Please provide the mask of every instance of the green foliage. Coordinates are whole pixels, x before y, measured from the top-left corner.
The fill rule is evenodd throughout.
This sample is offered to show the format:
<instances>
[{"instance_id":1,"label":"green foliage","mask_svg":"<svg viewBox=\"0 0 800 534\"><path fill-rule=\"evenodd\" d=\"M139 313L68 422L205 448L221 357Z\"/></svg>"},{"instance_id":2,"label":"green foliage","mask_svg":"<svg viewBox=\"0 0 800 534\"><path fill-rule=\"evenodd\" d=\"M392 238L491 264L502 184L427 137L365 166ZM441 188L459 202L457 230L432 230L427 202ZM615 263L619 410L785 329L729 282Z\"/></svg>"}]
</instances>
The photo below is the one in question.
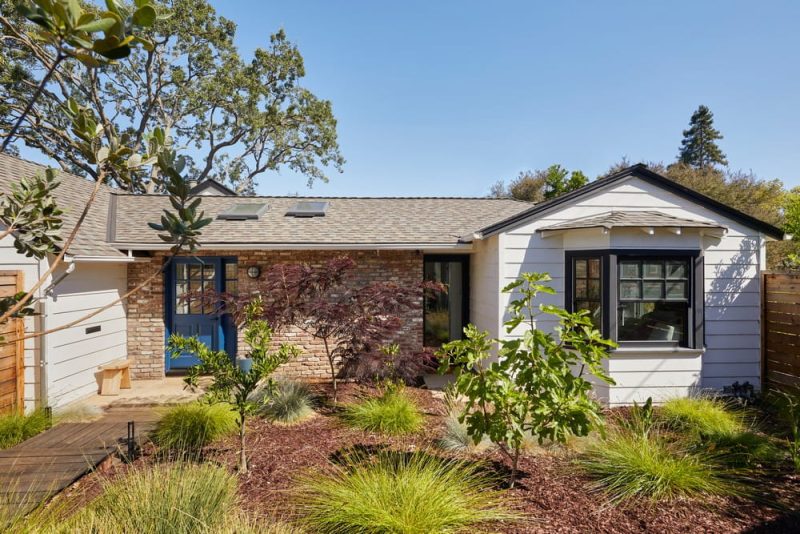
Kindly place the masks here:
<instances>
[{"instance_id":1,"label":"green foliage","mask_svg":"<svg viewBox=\"0 0 800 534\"><path fill-rule=\"evenodd\" d=\"M342 418L348 425L368 431L391 435L401 435L414 433L420 431L424 424L424 418L416 404L405 395L401 390L389 389L379 397L367 399L361 402L346 406Z\"/></svg>"},{"instance_id":2,"label":"green foliage","mask_svg":"<svg viewBox=\"0 0 800 534\"><path fill-rule=\"evenodd\" d=\"M336 122L330 102L319 98L301 84L306 71L302 55L281 29L271 36L265 31L260 47L240 55L236 45L236 23L219 16L207 0L144 0L110 5L113 9L99 9L87 2L82 5L101 20L115 19L115 24L106 31L113 37L84 42L90 52L80 51L79 61L65 61L59 65L59 81L45 80L46 89L34 104L31 116L24 120L17 137L74 172L97 178L96 170L74 156L73 140L60 110L70 96L91 107L95 115L104 116L104 135L127 136L121 144L139 153L147 143L147 132L161 126L172 132L174 147L193 147L193 158L186 169L198 180L213 178L231 185L237 191L253 193L258 175L287 168L314 180L326 180L325 171L329 168L340 170L344 162L338 147ZM0 53L0 121L0 132L24 110L33 90L29 82L61 56L59 42L9 39ZM26 18L4 13L2 19L6 35L13 35L36 28ZM125 190L157 192L160 185L151 174L140 171L132 184L119 184ZM108 47L117 43L120 27L127 37L119 41L126 61L107 62L87 76L86 67L97 67L98 53L121 55ZM49 135L41 135L40 127L44 125ZM90 49L97 44L97 54Z\"/></svg>"},{"instance_id":3,"label":"green foliage","mask_svg":"<svg viewBox=\"0 0 800 534\"><path fill-rule=\"evenodd\" d=\"M683 441L688 443L694 450L703 451L716 455L717 462L740 468L749 468L761 465L772 465L780 460L780 453L769 437L759 434L749 427L744 414L733 411L723 400L708 398L675 398L665 402L660 411L660 417L666 427L680 433Z\"/></svg>"},{"instance_id":4,"label":"green foliage","mask_svg":"<svg viewBox=\"0 0 800 534\"><path fill-rule=\"evenodd\" d=\"M713 114L707 106L701 105L691 116L689 129L683 131L683 138L678 159L684 164L701 169L711 168L718 164L724 166L728 165L725 155L715 142L724 137L713 126Z\"/></svg>"},{"instance_id":5,"label":"green foliage","mask_svg":"<svg viewBox=\"0 0 800 534\"><path fill-rule=\"evenodd\" d=\"M171 450L175 450L193 454L199 453L203 447L215 440L236 431L237 426L236 415L228 404L206 404L198 402L194 402L169 408L159 421L153 434L154 442L160 447Z\"/></svg>"},{"instance_id":6,"label":"green foliage","mask_svg":"<svg viewBox=\"0 0 800 534\"><path fill-rule=\"evenodd\" d=\"M459 419L459 414L453 413L449 413L444 421L444 429L441 436L437 441L437 445L445 451L468 454L478 453L486 450L492 446L491 441L486 437L476 444L469 432L467 425Z\"/></svg>"},{"instance_id":7,"label":"green foliage","mask_svg":"<svg viewBox=\"0 0 800 534\"><path fill-rule=\"evenodd\" d=\"M581 171L573 171L570 175L569 171L556 164L549 167L545 172L545 185L544 198L548 200L579 188L588 183L588 177L584 175Z\"/></svg>"},{"instance_id":8,"label":"green foliage","mask_svg":"<svg viewBox=\"0 0 800 534\"><path fill-rule=\"evenodd\" d=\"M12 447L42 432L47 429L50 423L48 418L44 410L37 410L25 415L13 414L0 415L0 449Z\"/></svg>"},{"instance_id":9,"label":"green foliage","mask_svg":"<svg viewBox=\"0 0 800 534\"><path fill-rule=\"evenodd\" d=\"M61 54L74 58L91 67L100 66L100 62L92 52L107 60L114 60L126 57L131 53L132 45L141 44L147 49L152 50L153 44L139 36L133 34L132 30L151 26L156 20L156 5L148 0L137 0L133 11L113 0L108 0L106 4L107 10L102 12L75 0L47 0L49 1L23 2L16 5L19 13L33 23L40 27L38 38L58 48ZM96 38L93 34L103 32L103 38Z\"/></svg>"},{"instance_id":10,"label":"green foliage","mask_svg":"<svg viewBox=\"0 0 800 534\"><path fill-rule=\"evenodd\" d=\"M225 527L227 521L236 510L237 480L225 468L207 464L178 463L135 469L123 478L106 483L103 494L71 520L73 525L81 525L94 522L100 526L100 532L110 533L114 532L171 533L198 533L215 532Z\"/></svg>"},{"instance_id":11,"label":"green foliage","mask_svg":"<svg viewBox=\"0 0 800 534\"><path fill-rule=\"evenodd\" d=\"M252 360L252 367L246 371L240 368L225 351L213 351L196 337L188 338L174 334L168 340L168 351L175 356L185 353L193 353L202 363L189 369L185 382L189 387L197 388L200 375L211 375L212 382L205 390L205 399L212 403L229 403L238 415L238 423L240 438L240 450L239 467L242 472L247 472L247 462L245 442L246 418L258 409L258 404L251 397L262 382L270 380L270 376L279 366L298 354L300 349L290 344L281 344L278 350L272 350L271 345L273 332L267 322L259 319L263 312L263 304L261 299L254 299L248 305L245 315L243 337L250 349L245 357Z\"/></svg>"},{"instance_id":12,"label":"green foliage","mask_svg":"<svg viewBox=\"0 0 800 534\"><path fill-rule=\"evenodd\" d=\"M292 424L300 422L308 418L314 413L313 408L314 401L312 393L306 384L295 381L279 381L266 394L263 400L262 414L273 421L286 424Z\"/></svg>"},{"instance_id":13,"label":"green foliage","mask_svg":"<svg viewBox=\"0 0 800 534\"><path fill-rule=\"evenodd\" d=\"M800 472L800 393L786 391L776 390L771 393L770 401L773 406L778 419L785 424L787 433L786 441L790 457L794 465L796 471Z\"/></svg>"},{"instance_id":14,"label":"green foliage","mask_svg":"<svg viewBox=\"0 0 800 534\"><path fill-rule=\"evenodd\" d=\"M48 253L56 251L61 240L60 231L63 223L62 216L63 212L56 205L53 193L59 185L55 169L47 169L44 174L31 177L23 177L19 182L11 184L10 191L0 198L0 219L9 231L15 231L14 246L20 254L41 259Z\"/></svg>"},{"instance_id":15,"label":"green foliage","mask_svg":"<svg viewBox=\"0 0 800 534\"><path fill-rule=\"evenodd\" d=\"M513 334L521 325L526 327L519 337L493 341L486 332L481 332L472 324L464 329L465 338L445 344L439 354L442 358L440 372L455 371L455 391L467 398L466 410L461 416L476 444L486 435L512 463L511 481L513 485L520 452L528 434L534 436L540 441L565 442L570 435L581 436L602 425L601 407L591 396L592 384L583 376L586 372L608 383L614 383L602 369L602 361L615 343L605 339L594 327L586 311L571 313L556 306L540 304L536 309L535 300L540 293L553 294L554 290L545 284L552 279L546 274L528 273L504 288L502 292L515 294L508 307L509 317L505 324L507 334ZM536 329L536 321L542 314L558 318L558 341L554 334ZM491 361L493 347L497 347L497 361Z\"/></svg>"},{"instance_id":16,"label":"green foliage","mask_svg":"<svg viewBox=\"0 0 800 534\"><path fill-rule=\"evenodd\" d=\"M384 453L373 459L353 459L345 465L321 472L312 472L299 479L295 501L309 531L322 534L371 533L413 534L459 532L480 527L489 522L515 520L516 516L505 509L508 498L494 487L496 481L489 477L479 464L442 459L423 453Z\"/></svg>"},{"instance_id":17,"label":"green foliage","mask_svg":"<svg viewBox=\"0 0 800 534\"><path fill-rule=\"evenodd\" d=\"M610 432L608 436L591 445L578 461L578 465L596 480L596 485L614 504L630 499L646 499L654 501L663 501L681 497L702 497L712 495L736 495L742 490L713 456L691 452L674 443L670 443L657 433L643 435L624 430Z\"/></svg>"},{"instance_id":18,"label":"green foliage","mask_svg":"<svg viewBox=\"0 0 800 534\"><path fill-rule=\"evenodd\" d=\"M174 244L173 252L177 253L180 249L187 248L190 252L196 250L199 246L198 238L201 234L201 229L211 223L213 219L204 217L204 212L199 210L201 197L192 195L189 183L181 174L185 167L185 158L179 157L172 151L163 151L158 156L159 166L166 177L164 188L169 196L170 204L174 212L167 209L163 210L160 223L147 223L150 227L160 232L159 237L163 241ZM163 132L157 129L156 134L163 136Z\"/></svg>"},{"instance_id":19,"label":"green foliage","mask_svg":"<svg viewBox=\"0 0 800 534\"><path fill-rule=\"evenodd\" d=\"M724 402L718 399L706 398L673 398L664 403L660 410L661 416L669 427L696 435L704 436L717 435L729 435L745 431L746 427L743 417L728 410Z\"/></svg>"},{"instance_id":20,"label":"green foliage","mask_svg":"<svg viewBox=\"0 0 800 534\"><path fill-rule=\"evenodd\" d=\"M544 170L526 171L521 173L506 186L502 180L494 184L490 190L490 196L500 198L507 197L519 200L536 203L551 199L579 188L589 182L588 177L579 170L570 172L559 165L555 164Z\"/></svg>"}]
</instances>

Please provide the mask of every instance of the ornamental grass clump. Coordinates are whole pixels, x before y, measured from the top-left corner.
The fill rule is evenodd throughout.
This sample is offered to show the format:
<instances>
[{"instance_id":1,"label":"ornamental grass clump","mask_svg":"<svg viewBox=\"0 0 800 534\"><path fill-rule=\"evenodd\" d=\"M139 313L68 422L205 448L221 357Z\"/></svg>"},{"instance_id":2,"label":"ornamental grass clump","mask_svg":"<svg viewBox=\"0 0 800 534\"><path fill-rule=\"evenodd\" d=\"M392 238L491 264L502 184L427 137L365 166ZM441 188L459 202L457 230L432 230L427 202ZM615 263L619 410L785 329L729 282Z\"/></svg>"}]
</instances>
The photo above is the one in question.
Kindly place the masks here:
<instances>
[{"instance_id":1,"label":"ornamental grass clump","mask_svg":"<svg viewBox=\"0 0 800 534\"><path fill-rule=\"evenodd\" d=\"M685 432L702 436L721 435L728 435L746 431L746 425L743 417L729 410L723 401L710 398L674 398L665 402L660 410L661 417L668 427Z\"/></svg>"},{"instance_id":2,"label":"ornamental grass clump","mask_svg":"<svg viewBox=\"0 0 800 534\"><path fill-rule=\"evenodd\" d=\"M216 439L234 433L237 428L236 414L228 404L216 404L212 405L199 402L193 402L169 408L159 422L153 435L154 442L160 447L164 449L189 453L199 453L201 449Z\"/></svg>"},{"instance_id":3,"label":"ornamental grass clump","mask_svg":"<svg viewBox=\"0 0 800 534\"><path fill-rule=\"evenodd\" d=\"M676 398L666 402L661 409L660 416L666 427L679 433L680 437L696 450L713 452L720 462L736 468L748 468L775 464L780 461L781 453L769 437L758 433L746 420L744 414L733 409L722 400L707 398Z\"/></svg>"},{"instance_id":4,"label":"ornamental grass clump","mask_svg":"<svg viewBox=\"0 0 800 534\"><path fill-rule=\"evenodd\" d=\"M342 415L343 421L350 426L368 431L391 435L401 435L410 434L420 431L424 424L424 417L415 403L405 395L401 389L390 388L378 397L367 399L358 403L346 406Z\"/></svg>"},{"instance_id":5,"label":"ornamental grass clump","mask_svg":"<svg viewBox=\"0 0 800 534\"><path fill-rule=\"evenodd\" d=\"M308 386L304 383L293 381L282 381L277 383L264 395L261 413L266 417L274 422L285 424L293 424L301 422L313 415L314 398Z\"/></svg>"},{"instance_id":6,"label":"ornamental grass clump","mask_svg":"<svg viewBox=\"0 0 800 534\"><path fill-rule=\"evenodd\" d=\"M477 444L470 435L466 424L460 421L457 414L453 413L449 413L444 421L444 429L440 438L438 439L437 444L442 450L463 454L476 454L484 451L492 447L491 441L485 436L481 438Z\"/></svg>"},{"instance_id":7,"label":"ornamental grass clump","mask_svg":"<svg viewBox=\"0 0 800 534\"><path fill-rule=\"evenodd\" d=\"M13 413L14 414L0 415L0 449L8 448L18 444L42 432L48 428L50 423L49 419L44 410L37 410L25 415Z\"/></svg>"},{"instance_id":8,"label":"ornamental grass clump","mask_svg":"<svg viewBox=\"0 0 800 534\"><path fill-rule=\"evenodd\" d=\"M496 487L496 480L479 464L455 460L447 460L423 453L412 453L382 453L372 458L352 458L343 465L338 465L329 471L313 471L301 477L295 489L295 502L302 517L301 522L311 532L326 534L362 533L367 534L376 533L417 534L457 532L489 522L518 519L505 506L509 498Z\"/></svg>"},{"instance_id":9,"label":"ornamental grass clump","mask_svg":"<svg viewBox=\"0 0 800 534\"><path fill-rule=\"evenodd\" d=\"M676 442L671 442L657 433L640 434L624 429L610 431L606 438L594 443L577 461L579 466L594 479L596 488L607 496L611 503L617 504L630 499L665 501L680 497L700 497L714 495L735 495L741 493L741 488L727 470L711 455L691 451Z\"/></svg>"},{"instance_id":10,"label":"ornamental grass clump","mask_svg":"<svg viewBox=\"0 0 800 534\"><path fill-rule=\"evenodd\" d=\"M237 510L236 496L237 484L236 477L224 468L208 464L175 463L134 470L123 478L106 484L102 495L73 518L74 525L97 524L97 532L129 532L182 534L216 532L224 528L232 514Z\"/></svg>"}]
</instances>

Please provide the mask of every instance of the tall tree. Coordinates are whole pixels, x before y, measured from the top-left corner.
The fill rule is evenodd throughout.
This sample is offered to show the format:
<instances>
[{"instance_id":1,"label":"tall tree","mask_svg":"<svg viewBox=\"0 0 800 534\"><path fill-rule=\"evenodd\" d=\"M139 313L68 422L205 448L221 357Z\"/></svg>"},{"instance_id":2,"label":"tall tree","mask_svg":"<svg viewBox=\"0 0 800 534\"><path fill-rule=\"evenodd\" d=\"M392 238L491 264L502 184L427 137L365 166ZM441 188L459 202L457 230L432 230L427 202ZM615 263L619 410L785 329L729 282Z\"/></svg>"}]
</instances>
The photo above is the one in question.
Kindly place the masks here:
<instances>
[{"instance_id":1,"label":"tall tree","mask_svg":"<svg viewBox=\"0 0 800 534\"><path fill-rule=\"evenodd\" d=\"M159 0L156 8L171 15L155 21L141 36L154 46L133 48L126 61L95 68L79 62L65 63L46 83L42 97L33 106L17 134L17 139L58 162L63 169L96 178L97 169L77 154L64 115L58 111L70 97L90 109L104 123L110 124L103 137L124 136L123 143L136 153L148 144L147 132L159 125L170 133L175 146L189 149L188 174L195 179L215 178L241 192L253 192L258 175L285 167L306 176L309 182L326 179L326 168L340 170L343 161L338 145L335 120L330 101L321 100L300 84L305 72L302 55L281 29L247 59L241 56L234 43L236 24L216 14L206 0ZM4 28L0 58L0 132L7 132L24 110L42 74L58 57L58 49L24 38L31 25L24 18L13 15L13 0L0 0L0 8L13 24ZM158 185L143 170L132 183L115 183L123 189L153 191ZM10 38L13 28L18 28L23 39Z\"/></svg>"},{"instance_id":2,"label":"tall tree","mask_svg":"<svg viewBox=\"0 0 800 534\"><path fill-rule=\"evenodd\" d=\"M683 138L678 159L683 164L699 169L713 168L717 164L727 166L726 156L715 142L724 137L713 126L713 114L707 106L701 105L691 116L689 129L683 131Z\"/></svg>"},{"instance_id":3,"label":"tall tree","mask_svg":"<svg viewBox=\"0 0 800 534\"><path fill-rule=\"evenodd\" d=\"M490 189L489 196L499 198L509 198L536 203L553 198L574 190L588 183L588 177L580 171L569 171L557 164L555 164L543 170L528 171L522 172L506 186L505 182L501 180L495 183Z\"/></svg>"}]
</instances>

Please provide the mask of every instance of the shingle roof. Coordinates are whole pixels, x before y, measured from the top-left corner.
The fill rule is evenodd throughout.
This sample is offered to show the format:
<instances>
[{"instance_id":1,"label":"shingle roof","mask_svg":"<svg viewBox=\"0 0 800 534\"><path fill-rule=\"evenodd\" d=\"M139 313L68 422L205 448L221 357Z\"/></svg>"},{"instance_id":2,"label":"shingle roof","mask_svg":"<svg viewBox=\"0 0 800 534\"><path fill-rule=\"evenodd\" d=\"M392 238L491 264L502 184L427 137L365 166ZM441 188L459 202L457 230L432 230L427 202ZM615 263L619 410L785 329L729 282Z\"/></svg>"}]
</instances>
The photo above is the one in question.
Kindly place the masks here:
<instances>
[{"instance_id":1,"label":"shingle roof","mask_svg":"<svg viewBox=\"0 0 800 534\"><path fill-rule=\"evenodd\" d=\"M109 205L112 189L104 184L98 194L68 252L73 255L94 256L125 256L120 251L106 243L107 223ZM60 185L55 191L56 202L64 212L63 218L64 222L61 234L65 240L74 227L94 187L94 182L60 171L58 175L61 181ZM43 173L46 167L35 163L4 154L0 154L0 193L4 194L10 190L10 184L19 180L23 177Z\"/></svg>"},{"instance_id":2,"label":"shingle roof","mask_svg":"<svg viewBox=\"0 0 800 534\"><path fill-rule=\"evenodd\" d=\"M638 227L664 227L687 228L713 228L718 229L725 228L718 224L704 221L679 218L656 211L610 211L599 214L571 220L541 228L540 231L546 231L591 228Z\"/></svg>"},{"instance_id":3,"label":"shingle roof","mask_svg":"<svg viewBox=\"0 0 800 534\"><path fill-rule=\"evenodd\" d=\"M477 229L528 209L532 204L509 199L477 198L431 198L296 197L250 197L204 196L201 205L207 216L214 218L212 223L204 228L201 243L207 245L244 244L277 245L413 245L454 245ZM146 224L151 221L158 221L163 209L168 206L168 199L161 195L140 195L118 194L115 212L115 228L111 240L121 246L133 244L143 245L163 243ZM256 220L233 221L216 219L217 214L241 203L267 203L268 209ZM305 200L323 200L330 203L324 217L298 218L284 215L297 202Z\"/></svg>"}]
</instances>

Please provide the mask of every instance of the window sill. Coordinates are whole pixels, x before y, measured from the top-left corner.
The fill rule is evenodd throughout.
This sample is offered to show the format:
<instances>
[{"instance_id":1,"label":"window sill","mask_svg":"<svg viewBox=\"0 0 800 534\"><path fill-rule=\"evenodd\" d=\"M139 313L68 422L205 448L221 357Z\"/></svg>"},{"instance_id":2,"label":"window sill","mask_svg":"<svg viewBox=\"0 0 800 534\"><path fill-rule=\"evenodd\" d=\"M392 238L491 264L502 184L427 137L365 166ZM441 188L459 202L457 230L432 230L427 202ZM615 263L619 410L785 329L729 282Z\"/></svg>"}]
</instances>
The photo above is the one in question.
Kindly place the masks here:
<instances>
[{"instance_id":1,"label":"window sill","mask_svg":"<svg viewBox=\"0 0 800 534\"><path fill-rule=\"evenodd\" d=\"M663 355L686 356L697 356L701 355L705 352L704 348L697 349L682 347L674 347L662 346L660 347L621 347L610 351L610 357L618 356L623 357L627 356L648 355Z\"/></svg>"}]
</instances>

